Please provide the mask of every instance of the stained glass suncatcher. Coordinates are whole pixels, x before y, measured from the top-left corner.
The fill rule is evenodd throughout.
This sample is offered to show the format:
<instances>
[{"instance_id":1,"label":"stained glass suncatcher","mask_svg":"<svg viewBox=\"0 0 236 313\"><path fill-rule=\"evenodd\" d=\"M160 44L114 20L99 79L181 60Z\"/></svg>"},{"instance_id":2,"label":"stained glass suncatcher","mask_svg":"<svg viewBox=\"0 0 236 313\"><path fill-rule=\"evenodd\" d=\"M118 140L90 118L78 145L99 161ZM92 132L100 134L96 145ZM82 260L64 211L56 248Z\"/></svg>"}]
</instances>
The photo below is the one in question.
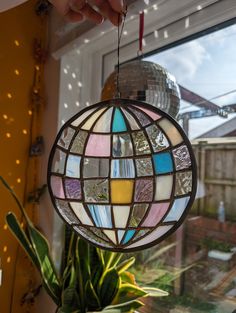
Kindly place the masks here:
<instances>
[{"instance_id":1,"label":"stained glass suncatcher","mask_svg":"<svg viewBox=\"0 0 236 313\"><path fill-rule=\"evenodd\" d=\"M80 112L67 122L60 131L51 152L49 163L48 178L49 191L55 207L64 221L70 225L80 236L99 247L110 250L127 252L146 248L152 246L161 241L174 231L180 226L193 202L196 191L196 165L190 142L177 122L164 112L145 103L133 100L116 99L98 103Z\"/></svg>"}]
</instances>

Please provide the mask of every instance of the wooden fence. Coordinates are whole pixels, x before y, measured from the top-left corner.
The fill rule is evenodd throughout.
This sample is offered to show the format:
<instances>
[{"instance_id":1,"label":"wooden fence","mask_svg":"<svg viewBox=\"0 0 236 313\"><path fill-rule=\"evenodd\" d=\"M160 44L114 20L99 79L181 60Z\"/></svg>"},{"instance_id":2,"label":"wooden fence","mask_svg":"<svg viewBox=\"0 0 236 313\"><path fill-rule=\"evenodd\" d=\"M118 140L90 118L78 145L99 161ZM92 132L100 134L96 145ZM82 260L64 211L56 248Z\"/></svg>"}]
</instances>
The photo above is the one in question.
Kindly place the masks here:
<instances>
[{"instance_id":1,"label":"wooden fence","mask_svg":"<svg viewBox=\"0 0 236 313\"><path fill-rule=\"evenodd\" d=\"M194 206L192 210L192 213L205 216L217 217L217 211L220 201L224 202L227 221L236 221L236 137L229 138L206 138L208 139L201 138L192 142L198 166L198 177L200 182L200 186Z\"/></svg>"}]
</instances>

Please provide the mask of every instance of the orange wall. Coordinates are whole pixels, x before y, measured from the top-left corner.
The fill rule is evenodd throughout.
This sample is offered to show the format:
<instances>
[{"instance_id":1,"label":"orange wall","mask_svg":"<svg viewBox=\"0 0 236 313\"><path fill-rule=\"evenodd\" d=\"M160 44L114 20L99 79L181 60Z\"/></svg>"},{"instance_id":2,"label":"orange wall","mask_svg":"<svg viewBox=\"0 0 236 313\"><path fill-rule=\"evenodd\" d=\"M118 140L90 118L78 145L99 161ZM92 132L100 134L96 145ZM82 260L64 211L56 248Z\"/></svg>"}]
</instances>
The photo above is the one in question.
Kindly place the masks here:
<instances>
[{"instance_id":1,"label":"orange wall","mask_svg":"<svg viewBox=\"0 0 236 313\"><path fill-rule=\"evenodd\" d=\"M35 166L37 165L35 160L29 160L28 156L30 141L30 123L33 115L31 115L31 89L33 85L35 70L35 62L33 54L33 46L34 38L45 38L45 23L35 14L34 9L36 1L30 1L18 7L0 14L0 175L6 179L23 202L24 194L31 190L35 182ZM35 287L34 271L21 249L19 249L15 239L7 228L5 222L5 216L8 211L13 211L19 215L19 211L9 195L4 188L0 185L0 249L1 267L3 271L3 277L2 286L0 286L0 313L34 312L33 307L27 306L20 306L20 299L31 287ZM25 188L27 177L28 177L27 189ZM31 208L28 208L28 212L32 213ZM27 175L27 167L30 172ZM38 132L35 128L33 132Z\"/></svg>"}]
</instances>

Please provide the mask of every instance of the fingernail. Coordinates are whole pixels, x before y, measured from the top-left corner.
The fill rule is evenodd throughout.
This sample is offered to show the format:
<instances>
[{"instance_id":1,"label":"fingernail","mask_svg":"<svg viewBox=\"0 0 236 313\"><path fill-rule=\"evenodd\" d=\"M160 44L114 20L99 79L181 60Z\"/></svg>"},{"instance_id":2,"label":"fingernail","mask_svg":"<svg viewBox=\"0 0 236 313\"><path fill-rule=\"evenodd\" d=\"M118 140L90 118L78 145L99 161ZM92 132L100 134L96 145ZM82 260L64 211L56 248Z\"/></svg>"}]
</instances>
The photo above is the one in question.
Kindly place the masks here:
<instances>
[{"instance_id":1,"label":"fingernail","mask_svg":"<svg viewBox=\"0 0 236 313\"><path fill-rule=\"evenodd\" d=\"M105 19L103 16L100 22L98 22L99 26L101 24L104 24L102 23L106 20Z\"/></svg>"}]
</instances>

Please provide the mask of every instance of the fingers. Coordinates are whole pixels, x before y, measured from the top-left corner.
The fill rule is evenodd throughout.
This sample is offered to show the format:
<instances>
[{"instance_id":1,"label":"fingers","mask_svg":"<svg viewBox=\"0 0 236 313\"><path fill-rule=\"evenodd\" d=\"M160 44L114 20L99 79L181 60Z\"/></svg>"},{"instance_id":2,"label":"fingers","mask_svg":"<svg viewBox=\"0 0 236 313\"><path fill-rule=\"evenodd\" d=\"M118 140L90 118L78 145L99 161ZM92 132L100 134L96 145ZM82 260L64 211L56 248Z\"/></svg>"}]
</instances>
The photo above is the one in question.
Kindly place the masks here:
<instances>
[{"instance_id":1,"label":"fingers","mask_svg":"<svg viewBox=\"0 0 236 313\"><path fill-rule=\"evenodd\" d=\"M78 12L72 11L74 10L69 10L65 15L65 19L69 22L74 23L82 21L84 18L84 16Z\"/></svg>"},{"instance_id":2,"label":"fingers","mask_svg":"<svg viewBox=\"0 0 236 313\"><path fill-rule=\"evenodd\" d=\"M123 0L108 0L108 1L110 5L113 10L119 13L122 13L124 9L124 4Z\"/></svg>"},{"instance_id":3,"label":"fingers","mask_svg":"<svg viewBox=\"0 0 236 313\"><path fill-rule=\"evenodd\" d=\"M81 16L86 18L98 24L102 23L105 17L109 19L113 25L117 26L121 23L122 19L120 15L123 9L123 0L86 0L88 1L82 0L69 0L69 9L66 15L67 20L74 22L80 21L82 20ZM92 9L94 5L98 10Z\"/></svg>"},{"instance_id":4,"label":"fingers","mask_svg":"<svg viewBox=\"0 0 236 313\"><path fill-rule=\"evenodd\" d=\"M113 25L118 26L121 20L119 19L119 15L120 16L118 12L113 10L111 6L108 1L100 0L89 0L89 3L96 6L98 9L100 13L103 17L107 18L111 21Z\"/></svg>"},{"instance_id":5,"label":"fingers","mask_svg":"<svg viewBox=\"0 0 236 313\"><path fill-rule=\"evenodd\" d=\"M74 1L70 1L70 6L71 10L77 13L78 13L84 17L98 24L102 23L104 19L102 15L95 10L88 4L84 1L78 0L72 0Z\"/></svg>"}]
</instances>

